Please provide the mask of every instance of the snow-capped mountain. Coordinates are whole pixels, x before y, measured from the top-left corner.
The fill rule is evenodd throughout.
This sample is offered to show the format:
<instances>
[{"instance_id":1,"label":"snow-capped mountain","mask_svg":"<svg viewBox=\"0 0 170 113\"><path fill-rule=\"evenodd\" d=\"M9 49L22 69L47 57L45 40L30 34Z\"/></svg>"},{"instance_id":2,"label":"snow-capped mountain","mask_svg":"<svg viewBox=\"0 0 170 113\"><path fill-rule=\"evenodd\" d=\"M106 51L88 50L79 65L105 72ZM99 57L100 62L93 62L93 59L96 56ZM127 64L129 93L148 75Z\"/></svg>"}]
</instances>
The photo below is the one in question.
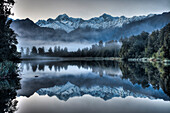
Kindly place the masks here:
<instances>
[{"instance_id":1,"label":"snow-capped mountain","mask_svg":"<svg viewBox=\"0 0 170 113\"><path fill-rule=\"evenodd\" d=\"M114 40L118 40L122 37L129 37L133 35L138 35L142 32L144 31L150 33L154 31L155 30L159 30L169 23L170 23L170 12L163 12L165 13L155 15L141 16L135 16L131 18L127 18L123 16L121 17L113 17L109 15L105 14L99 17L93 18L89 20L84 20L80 18L73 18L69 17L66 15L61 15L59 16L55 19L41 20L36 23L29 19L17 20L13 21L11 25L11 28L18 34L18 38L25 39L36 40L51 41L74 42L81 42L79 43L86 42L95 43L101 40L105 41Z\"/></svg>"},{"instance_id":2,"label":"snow-capped mountain","mask_svg":"<svg viewBox=\"0 0 170 113\"><path fill-rule=\"evenodd\" d=\"M85 94L88 94L93 96L102 98L102 99L106 100L110 99L114 97L120 97L124 98L128 96L138 97L143 98L147 98L145 97L152 99L154 99L154 97L145 95L144 94L136 93L132 92L128 90L126 91L121 87L117 87L113 88L106 86L101 87L99 86L93 86L89 88L85 87L86 86L82 87L79 87L69 82L68 81L65 85L61 86L57 86L57 85L53 87L49 88L42 88L37 91L38 94L41 95L45 95L47 94L49 96L56 96L60 99L65 101L72 97L77 96L81 96Z\"/></svg>"},{"instance_id":3,"label":"snow-capped mountain","mask_svg":"<svg viewBox=\"0 0 170 113\"><path fill-rule=\"evenodd\" d=\"M124 16L118 17L112 17L111 15L105 14L104 14L99 17L92 18L88 20L84 20L80 18L74 18L67 16L69 15L64 14L63 15L59 15L56 19L51 19L50 17L47 21L45 20L40 20L37 22L35 23L41 27L46 27L55 29L59 29L64 30L68 33L75 30L75 29L80 28L85 28L89 27L95 29L104 29L109 28L122 27L123 24L128 24L135 21L139 21L153 16L155 15L151 14L147 16L135 16L131 18L128 18Z\"/></svg>"}]
</instances>

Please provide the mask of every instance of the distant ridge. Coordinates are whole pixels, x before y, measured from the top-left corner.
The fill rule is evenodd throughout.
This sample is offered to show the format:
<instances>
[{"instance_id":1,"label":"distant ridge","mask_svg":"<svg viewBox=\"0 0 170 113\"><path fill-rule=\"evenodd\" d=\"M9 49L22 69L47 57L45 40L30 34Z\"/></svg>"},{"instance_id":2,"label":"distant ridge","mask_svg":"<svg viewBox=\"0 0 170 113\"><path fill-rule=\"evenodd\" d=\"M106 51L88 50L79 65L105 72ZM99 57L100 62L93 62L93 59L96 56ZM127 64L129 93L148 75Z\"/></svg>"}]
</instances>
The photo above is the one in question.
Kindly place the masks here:
<instances>
[{"instance_id":1,"label":"distant ridge","mask_svg":"<svg viewBox=\"0 0 170 113\"><path fill-rule=\"evenodd\" d=\"M95 29L104 29L109 28L122 27L123 24L127 24L132 22L135 21L143 20L143 19L151 17L155 15L156 14L150 14L147 16L133 16L132 18L128 18L124 16L118 17L114 17L108 14L104 13L104 14L98 17L95 17L88 20L84 20L81 18L74 18L70 17L66 14L60 15L55 19L48 18L50 19L46 20L40 20L35 23L41 27L46 27L55 29L59 29L64 30L68 33L75 30L75 29L80 28L84 28L89 27Z\"/></svg>"},{"instance_id":2,"label":"distant ridge","mask_svg":"<svg viewBox=\"0 0 170 113\"><path fill-rule=\"evenodd\" d=\"M157 15L154 14L146 16L141 16L129 18L123 17L125 16L119 17L113 17L107 14L103 14L102 16L93 18L88 20L84 20L80 18L76 18L68 17L65 13L64 15L60 15L55 19L41 20L36 23L29 19L21 20L15 20L11 25L11 26L18 35L18 38L24 38L32 40L50 40L54 41L73 42L97 42L101 40L105 41L114 40L118 40L122 37L128 37L133 35L137 35L144 31L150 33L155 30L158 30L162 28L169 23L170 23L170 12L165 12L165 13Z\"/></svg>"}]
</instances>

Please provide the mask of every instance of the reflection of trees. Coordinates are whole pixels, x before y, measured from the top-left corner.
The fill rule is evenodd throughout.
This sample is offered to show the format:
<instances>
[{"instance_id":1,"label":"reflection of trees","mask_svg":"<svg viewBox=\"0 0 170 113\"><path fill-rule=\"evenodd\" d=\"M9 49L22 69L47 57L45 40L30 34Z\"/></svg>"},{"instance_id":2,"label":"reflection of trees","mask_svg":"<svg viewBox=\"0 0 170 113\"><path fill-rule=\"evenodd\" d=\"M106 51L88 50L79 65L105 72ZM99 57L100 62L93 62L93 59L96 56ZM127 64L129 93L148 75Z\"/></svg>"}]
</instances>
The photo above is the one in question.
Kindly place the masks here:
<instances>
[{"instance_id":1,"label":"reflection of trees","mask_svg":"<svg viewBox=\"0 0 170 113\"><path fill-rule=\"evenodd\" d=\"M117 72L120 71L118 64L118 62L110 61L61 61L59 62L53 61L49 62L32 62L30 63L32 67L32 71L35 72L38 70L40 71L44 71L45 66L49 68L49 70L53 71L52 70L53 68L56 72L58 71L59 73L61 69L67 70L68 68L68 66L77 66L79 68L90 69L93 71L91 72L98 73L102 77L105 72L106 74L114 76L116 71ZM23 62L23 66L24 64L28 65L27 62Z\"/></svg>"},{"instance_id":2,"label":"reflection of trees","mask_svg":"<svg viewBox=\"0 0 170 113\"><path fill-rule=\"evenodd\" d=\"M40 70L44 71L44 65L43 64L39 64L38 69L38 70L42 71Z\"/></svg>"},{"instance_id":3,"label":"reflection of trees","mask_svg":"<svg viewBox=\"0 0 170 113\"><path fill-rule=\"evenodd\" d=\"M134 84L136 84L137 83L142 85L142 87L148 87L149 85L148 81L148 77L146 73L145 74L145 69L141 67L141 64L137 63L120 63L120 67L122 71L123 74L123 78L127 79L131 79L129 80Z\"/></svg>"},{"instance_id":4,"label":"reflection of trees","mask_svg":"<svg viewBox=\"0 0 170 113\"><path fill-rule=\"evenodd\" d=\"M15 100L16 96L17 95L16 90L20 88L20 84L17 72L15 69L16 69L15 65L10 65L12 66L8 67L9 68L4 70L7 71L8 71L6 78L0 78L0 113L5 113L3 112L12 113L15 111L16 111L16 109L17 101ZM4 71L1 66L0 69L1 72ZM2 75L0 75L0 76L4 76Z\"/></svg>"},{"instance_id":5,"label":"reflection of trees","mask_svg":"<svg viewBox=\"0 0 170 113\"><path fill-rule=\"evenodd\" d=\"M170 78L169 80L170 75L169 74L170 66L164 66L156 64L157 65L153 65L150 63L120 63L120 67L122 71L123 75L123 78L128 79L134 84L141 84L143 88L145 88L149 86L149 84L151 84L153 88L157 89L161 88L165 91L164 92L170 96Z\"/></svg>"},{"instance_id":6,"label":"reflection of trees","mask_svg":"<svg viewBox=\"0 0 170 113\"><path fill-rule=\"evenodd\" d=\"M38 69L39 71L43 70L44 71L45 66L48 67L52 72L52 69L59 72L63 69L67 70L68 68L68 66L77 66L78 68L91 69L92 71L93 72L100 75L101 77L105 73L108 75L112 76L116 76L119 72L122 72L123 77L121 78L129 79L134 84L141 84L143 88L149 87L150 85L151 84L153 88L157 89L162 88L166 93L166 94L170 95L170 78L169 80L170 75L169 74L170 66L165 66L156 64L154 65L150 63L128 63L122 62L120 63L112 61L59 61L52 61L50 62L31 62L30 64L32 67L33 72L34 72Z\"/></svg>"},{"instance_id":7,"label":"reflection of trees","mask_svg":"<svg viewBox=\"0 0 170 113\"><path fill-rule=\"evenodd\" d=\"M30 67L28 63L26 65L27 70L29 70Z\"/></svg>"},{"instance_id":8,"label":"reflection of trees","mask_svg":"<svg viewBox=\"0 0 170 113\"><path fill-rule=\"evenodd\" d=\"M32 66L32 71L35 72L36 72L37 68L37 65L35 64L30 65Z\"/></svg>"},{"instance_id":9,"label":"reflection of trees","mask_svg":"<svg viewBox=\"0 0 170 113\"><path fill-rule=\"evenodd\" d=\"M51 64L49 64L49 69L52 70L53 65Z\"/></svg>"},{"instance_id":10,"label":"reflection of trees","mask_svg":"<svg viewBox=\"0 0 170 113\"><path fill-rule=\"evenodd\" d=\"M161 84L160 84L162 89L163 89L166 94L170 96L170 66L166 66L161 69L160 67L161 73Z\"/></svg>"}]
</instances>

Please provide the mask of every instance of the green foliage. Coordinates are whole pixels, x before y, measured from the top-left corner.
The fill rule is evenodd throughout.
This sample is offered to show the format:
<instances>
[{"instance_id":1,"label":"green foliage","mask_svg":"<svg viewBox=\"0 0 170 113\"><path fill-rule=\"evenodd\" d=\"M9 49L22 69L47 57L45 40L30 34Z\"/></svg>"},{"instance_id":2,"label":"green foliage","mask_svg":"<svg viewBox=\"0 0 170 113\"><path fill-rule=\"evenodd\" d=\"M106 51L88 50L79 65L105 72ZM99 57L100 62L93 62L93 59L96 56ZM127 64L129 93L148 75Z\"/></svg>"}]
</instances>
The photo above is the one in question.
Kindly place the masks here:
<instances>
[{"instance_id":1,"label":"green foliage","mask_svg":"<svg viewBox=\"0 0 170 113\"><path fill-rule=\"evenodd\" d=\"M145 49L145 48L147 44L147 40L149 35L147 32L143 32L139 35L135 36L131 36L129 39L125 38L122 42L122 46L120 51L120 55L121 57L126 59L127 58L140 58L144 57Z\"/></svg>"},{"instance_id":2,"label":"green foliage","mask_svg":"<svg viewBox=\"0 0 170 113\"><path fill-rule=\"evenodd\" d=\"M129 38L122 39L122 46L119 53L120 57L125 58L123 59L134 58L139 58L146 57L150 58L151 57L165 59L170 59L170 27L170 23L167 25L159 31L154 31L149 35L150 34L146 32L142 32L140 35L134 36L132 36Z\"/></svg>"},{"instance_id":3,"label":"green foliage","mask_svg":"<svg viewBox=\"0 0 170 113\"><path fill-rule=\"evenodd\" d=\"M16 98L16 90L20 88L20 84L18 76L18 68L16 64L11 61L17 61L20 57L20 53L17 52L17 49L16 44L18 44L16 37L16 35L12 29L10 27L11 22L12 24L12 20L8 20L9 15L11 15L11 9L15 2L13 1L15 0L0 0L0 107L0 112L4 113L12 113L17 110L16 107L16 103L18 102L14 102L14 105L12 101L12 100Z\"/></svg>"},{"instance_id":4,"label":"green foliage","mask_svg":"<svg viewBox=\"0 0 170 113\"><path fill-rule=\"evenodd\" d=\"M12 20L8 20L8 16L11 15L11 8L14 4L15 3L14 0L1 0L0 3L0 61L11 60L18 60L20 56L20 55L17 51L16 43L17 45L18 43L16 37L16 35L12 29L10 27L11 22L12 24Z\"/></svg>"},{"instance_id":5,"label":"green foliage","mask_svg":"<svg viewBox=\"0 0 170 113\"><path fill-rule=\"evenodd\" d=\"M5 61L1 63L0 64L0 78L12 78L18 76L17 71L18 73L18 68L15 63L9 61Z\"/></svg>"},{"instance_id":6,"label":"green foliage","mask_svg":"<svg viewBox=\"0 0 170 113\"><path fill-rule=\"evenodd\" d=\"M149 85L151 84L153 88L158 89L163 89L163 90L166 94L170 96L170 76L169 69L170 71L170 66L165 66L161 64L157 63L145 63L137 62L139 63L129 62L121 62L119 65L123 75L122 78L124 79L128 79L134 84L142 84L140 85L144 88L151 86Z\"/></svg>"}]
</instances>

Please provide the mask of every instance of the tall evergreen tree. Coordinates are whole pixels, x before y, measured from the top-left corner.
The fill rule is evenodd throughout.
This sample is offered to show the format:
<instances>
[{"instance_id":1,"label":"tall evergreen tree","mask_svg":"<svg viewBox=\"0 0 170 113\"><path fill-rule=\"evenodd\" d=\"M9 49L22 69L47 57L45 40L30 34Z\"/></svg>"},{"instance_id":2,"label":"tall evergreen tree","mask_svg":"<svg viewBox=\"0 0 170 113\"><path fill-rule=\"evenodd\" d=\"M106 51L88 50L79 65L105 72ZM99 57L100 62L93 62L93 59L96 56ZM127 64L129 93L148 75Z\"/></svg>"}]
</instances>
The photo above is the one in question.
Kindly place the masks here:
<instances>
[{"instance_id":1,"label":"tall evergreen tree","mask_svg":"<svg viewBox=\"0 0 170 113\"><path fill-rule=\"evenodd\" d=\"M142 32L141 34L136 36L132 36L129 38L128 39L126 38L121 41L122 42L122 46L119 54L120 56L121 57L125 59L130 58L141 58L145 57L149 58L153 57L154 58L166 59L170 59L170 27L170 23L167 25L159 31L154 31L149 35L150 34L146 32Z\"/></svg>"},{"instance_id":2,"label":"tall evergreen tree","mask_svg":"<svg viewBox=\"0 0 170 113\"><path fill-rule=\"evenodd\" d=\"M31 54L33 55L37 54L37 48L34 46L33 46Z\"/></svg>"},{"instance_id":3,"label":"tall evergreen tree","mask_svg":"<svg viewBox=\"0 0 170 113\"><path fill-rule=\"evenodd\" d=\"M27 46L26 53L27 57L30 53L30 50Z\"/></svg>"},{"instance_id":4,"label":"tall evergreen tree","mask_svg":"<svg viewBox=\"0 0 170 113\"><path fill-rule=\"evenodd\" d=\"M53 53L51 46L48 51L50 55L51 54Z\"/></svg>"},{"instance_id":5,"label":"tall evergreen tree","mask_svg":"<svg viewBox=\"0 0 170 113\"><path fill-rule=\"evenodd\" d=\"M44 47L41 48L40 46L38 49L38 53L42 55L45 53Z\"/></svg>"},{"instance_id":6,"label":"tall evergreen tree","mask_svg":"<svg viewBox=\"0 0 170 113\"><path fill-rule=\"evenodd\" d=\"M57 46L55 46L54 49L54 53L57 53Z\"/></svg>"},{"instance_id":7,"label":"tall evergreen tree","mask_svg":"<svg viewBox=\"0 0 170 113\"><path fill-rule=\"evenodd\" d=\"M21 54L23 57L24 53L24 48L22 46L21 48L20 52L21 50Z\"/></svg>"},{"instance_id":8,"label":"tall evergreen tree","mask_svg":"<svg viewBox=\"0 0 170 113\"><path fill-rule=\"evenodd\" d=\"M8 18L11 14L11 9L13 6L15 2L13 1L15 0L0 0L0 61L9 60L14 61L19 59L20 55L17 51L16 43L17 45L18 43L16 37L16 35L12 29L10 27L11 22L12 24L12 20L8 20Z\"/></svg>"}]
</instances>

